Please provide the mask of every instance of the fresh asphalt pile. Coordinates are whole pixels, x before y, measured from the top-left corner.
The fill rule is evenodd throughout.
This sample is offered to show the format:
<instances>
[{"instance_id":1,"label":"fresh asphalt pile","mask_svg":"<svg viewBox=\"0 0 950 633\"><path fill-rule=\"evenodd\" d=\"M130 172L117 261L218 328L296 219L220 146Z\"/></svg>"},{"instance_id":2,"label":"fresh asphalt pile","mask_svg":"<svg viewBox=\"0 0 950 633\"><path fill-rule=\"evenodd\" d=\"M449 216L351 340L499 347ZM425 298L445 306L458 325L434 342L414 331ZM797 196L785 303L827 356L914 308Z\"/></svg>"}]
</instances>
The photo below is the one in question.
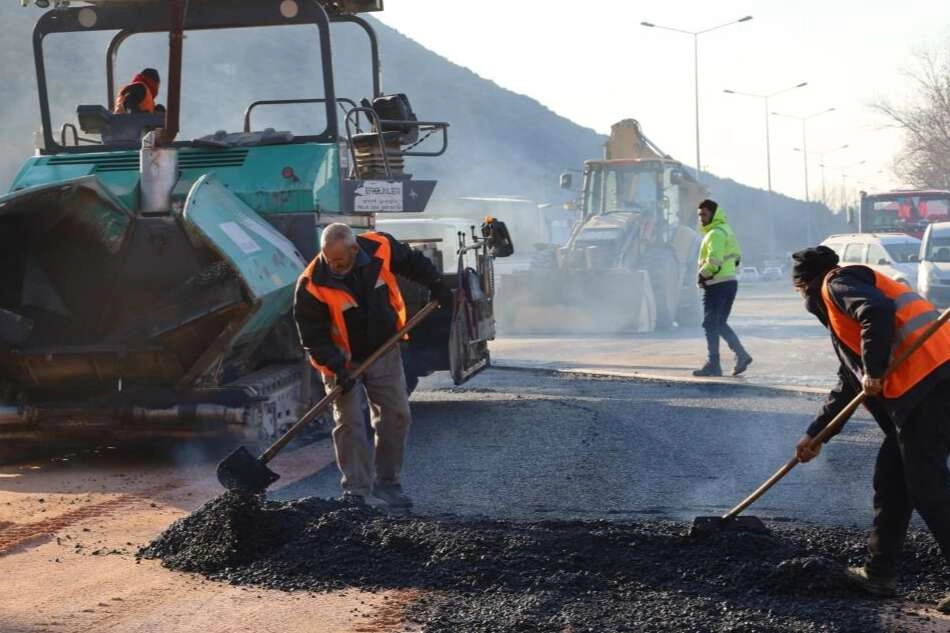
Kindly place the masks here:
<instances>
[{"instance_id":1,"label":"fresh asphalt pile","mask_svg":"<svg viewBox=\"0 0 950 633\"><path fill-rule=\"evenodd\" d=\"M855 529L811 526L778 527L772 536L724 531L698 539L686 538L684 525L666 522L549 521L530 523L470 519L393 516L366 508L344 507L333 501L311 498L283 503L228 492L178 521L138 554L160 559L165 566L236 584L291 590L323 591L349 587L369 589L413 588L425 591L420 599L406 607L407 621L421 623L430 632L520 631L883 631L878 612L881 603L847 588L842 575L843 565L859 563L864 553L864 532ZM902 588L909 599L933 603L950 587L938 549L928 534L914 532L908 542Z\"/></svg>"}]
</instances>

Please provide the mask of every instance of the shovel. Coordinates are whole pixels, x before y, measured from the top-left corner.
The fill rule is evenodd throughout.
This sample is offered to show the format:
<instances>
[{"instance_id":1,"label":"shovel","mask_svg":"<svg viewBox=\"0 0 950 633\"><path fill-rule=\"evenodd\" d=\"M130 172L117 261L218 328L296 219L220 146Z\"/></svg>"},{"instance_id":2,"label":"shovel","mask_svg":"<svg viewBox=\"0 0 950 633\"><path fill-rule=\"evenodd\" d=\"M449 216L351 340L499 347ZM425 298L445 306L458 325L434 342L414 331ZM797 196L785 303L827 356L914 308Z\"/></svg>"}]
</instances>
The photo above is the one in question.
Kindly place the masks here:
<instances>
[{"instance_id":1,"label":"shovel","mask_svg":"<svg viewBox=\"0 0 950 633\"><path fill-rule=\"evenodd\" d=\"M315 405L300 418L291 428L260 455L257 459L243 446L234 451L217 465L217 479L228 490L255 494L263 492L273 483L279 479L279 475L270 469L266 464L272 459L305 427L327 409L343 394L343 388L337 384ZM350 377L355 380L360 377L373 363L399 343L402 338L438 307L438 302L433 300L420 309L403 327L357 367Z\"/></svg>"},{"instance_id":2,"label":"shovel","mask_svg":"<svg viewBox=\"0 0 950 633\"><path fill-rule=\"evenodd\" d=\"M721 516L701 516L696 518L689 532L689 536L701 536L708 533L726 530L754 532L768 534L769 530L759 517L738 515L763 495L794 468L800 462L796 454L745 499L725 514ZM868 396L863 390L811 441L812 447L820 446L839 430L859 406L864 403ZM904 352L889 365L882 378L886 378L890 374L936 332L950 317L949 307Z\"/></svg>"}]
</instances>

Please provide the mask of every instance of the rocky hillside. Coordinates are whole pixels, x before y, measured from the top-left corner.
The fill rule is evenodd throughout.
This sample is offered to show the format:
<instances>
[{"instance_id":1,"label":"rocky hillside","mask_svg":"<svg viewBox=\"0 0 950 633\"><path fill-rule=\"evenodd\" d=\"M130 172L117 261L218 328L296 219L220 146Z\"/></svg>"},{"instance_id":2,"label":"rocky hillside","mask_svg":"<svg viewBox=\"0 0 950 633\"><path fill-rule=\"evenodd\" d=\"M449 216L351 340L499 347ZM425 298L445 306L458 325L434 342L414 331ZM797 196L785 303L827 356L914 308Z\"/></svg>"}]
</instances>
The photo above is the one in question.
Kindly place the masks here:
<instances>
[{"instance_id":1,"label":"rocky hillside","mask_svg":"<svg viewBox=\"0 0 950 633\"><path fill-rule=\"evenodd\" d=\"M534 99L502 88L467 69L454 64L375 20L384 62L384 90L408 94L420 119L450 121L450 149L442 159L416 160L408 166L411 172L440 180L437 192L442 205L461 195L518 195L542 202L560 203L565 197L557 188L558 174L568 168L578 168L585 159L600 157L605 137L560 116ZM297 67L283 62L302 58L295 42L275 42L250 32L251 44L235 58L230 47L197 38L186 42L186 58L208 62L189 66L185 78L195 87L185 95L185 106L195 103L202 129L237 128L239 121L223 123L211 116L219 108L241 107L255 98L307 94L289 74ZM33 132L38 126L30 32L39 10L20 8L16 2L0 3L0 115L0 142L5 150L0 155L0 182L9 182L22 160L32 152ZM100 77L106 39L88 35L75 42L49 38L47 49L68 61L50 66L51 83L62 87L52 95L64 95L53 116L67 121L75 104L102 102L105 96L101 77L92 82L80 78L79 65L87 76ZM727 208L752 262L765 256L765 192L725 179L709 177L712 194ZM845 228L825 207L775 195L771 205L779 253L799 247L805 240L805 213L812 213L816 236ZM359 98L368 95L366 42L348 25L335 31L334 70L339 94ZM131 68L152 65L162 68L163 39L154 37L150 45L131 50L121 61ZM243 85L243 94L222 99L219 80L222 73L241 76L250 68L266 71Z\"/></svg>"}]
</instances>

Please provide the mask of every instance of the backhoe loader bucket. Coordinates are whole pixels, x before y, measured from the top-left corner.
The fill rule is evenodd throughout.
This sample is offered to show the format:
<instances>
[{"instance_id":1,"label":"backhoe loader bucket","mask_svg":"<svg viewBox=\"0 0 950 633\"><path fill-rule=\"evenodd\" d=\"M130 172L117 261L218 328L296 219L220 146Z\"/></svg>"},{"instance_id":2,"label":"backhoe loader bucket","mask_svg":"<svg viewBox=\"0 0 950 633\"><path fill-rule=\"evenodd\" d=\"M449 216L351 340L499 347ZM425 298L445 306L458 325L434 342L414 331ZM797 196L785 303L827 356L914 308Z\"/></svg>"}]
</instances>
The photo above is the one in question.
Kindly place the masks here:
<instances>
[{"instance_id":1,"label":"backhoe loader bucket","mask_svg":"<svg viewBox=\"0 0 950 633\"><path fill-rule=\"evenodd\" d=\"M543 334L554 333L577 334L609 334L653 331L656 326L656 306L648 273L644 271L606 270L596 271L553 271L518 271L502 277L499 286L499 326L504 332L512 334Z\"/></svg>"}]
</instances>

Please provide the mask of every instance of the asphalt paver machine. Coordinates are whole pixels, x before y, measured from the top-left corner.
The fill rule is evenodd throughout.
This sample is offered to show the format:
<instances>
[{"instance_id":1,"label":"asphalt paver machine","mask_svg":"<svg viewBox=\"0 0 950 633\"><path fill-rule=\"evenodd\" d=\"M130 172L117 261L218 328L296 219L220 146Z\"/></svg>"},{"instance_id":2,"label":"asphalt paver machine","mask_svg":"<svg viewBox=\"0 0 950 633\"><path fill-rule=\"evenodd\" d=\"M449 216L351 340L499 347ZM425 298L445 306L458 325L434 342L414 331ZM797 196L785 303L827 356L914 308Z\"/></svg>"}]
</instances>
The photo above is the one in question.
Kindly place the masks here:
<instances>
[{"instance_id":1,"label":"asphalt paver machine","mask_svg":"<svg viewBox=\"0 0 950 633\"><path fill-rule=\"evenodd\" d=\"M33 35L41 127L36 154L25 162L0 204L0 423L52 423L63 417L100 416L129 423L199 421L243 425L267 437L280 433L315 397L320 385L303 359L290 313L296 279L318 249L321 227L342 221L359 230L372 230L376 212L422 212L437 183L405 173L406 157L439 157L447 147L447 122L417 120L405 95L382 92L377 35L362 13L382 10L382 0L95 0L57 4L40 14ZM416 375L450 368L459 382L487 364L486 323L470 322L457 331L458 314L447 308L432 316L405 348ZM159 38L164 57L149 65L162 66L163 112L113 113L112 99L126 77L116 77L121 51L138 38ZM48 40L93 34L105 48L94 56L74 57L70 63L96 72L105 90L100 103L69 103L49 89ZM359 99L338 96L330 28L345 23L368 41L371 94ZM189 94L182 75L197 72L204 60L189 38L210 32L241 32L248 29L269 33L265 40L239 39L249 50L233 51L234 64L215 69L215 84L200 100ZM240 64L271 63L275 74L292 55L291 63L316 69L317 82L293 84L297 98L277 98L243 81ZM490 298L470 287L489 282L450 269L446 277L459 285L468 318L491 321ZM305 130L266 127L256 122L265 110L308 107ZM306 29L309 51L280 55L286 29ZM216 108L247 94L242 117L221 119ZM489 230L473 265L464 270L482 271L491 249ZM204 132L187 139L181 130L203 121Z\"/></svg>"}]
</instances>

